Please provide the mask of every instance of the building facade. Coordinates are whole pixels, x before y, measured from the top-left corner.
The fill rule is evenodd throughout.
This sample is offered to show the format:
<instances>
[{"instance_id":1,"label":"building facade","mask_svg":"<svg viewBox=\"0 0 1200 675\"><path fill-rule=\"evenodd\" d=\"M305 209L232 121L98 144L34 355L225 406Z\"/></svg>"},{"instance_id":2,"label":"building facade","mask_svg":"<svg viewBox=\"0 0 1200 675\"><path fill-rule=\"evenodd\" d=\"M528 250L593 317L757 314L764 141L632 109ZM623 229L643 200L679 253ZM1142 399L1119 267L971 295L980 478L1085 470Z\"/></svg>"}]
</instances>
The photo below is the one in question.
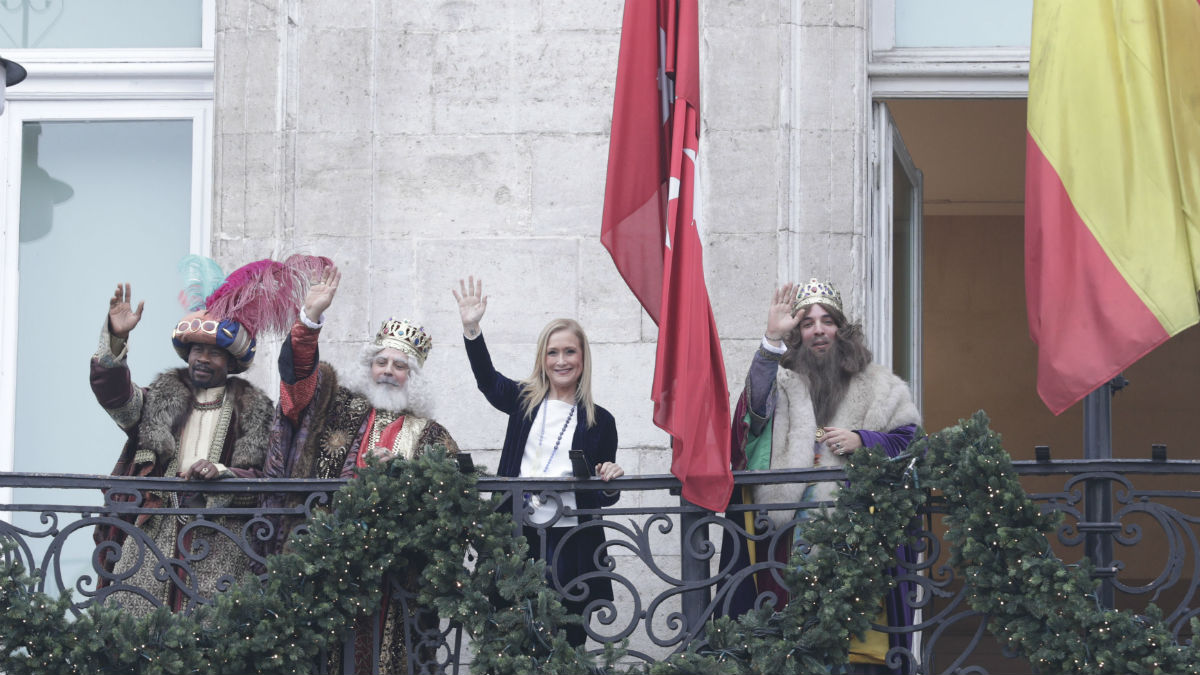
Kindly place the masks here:
<instances>
[{"instance_id":1,"label":"building facade","mask_svg":"<svg viewBox=\"0 0 1200 675\"><path fill-rule=\"evenodd\" d=\"M187 252L210 254L229 270L253 259L299 252L331 256L345 272L322 342L325 359L344 364L384 318L399 316L422 322L436 341L427 368L438 392L438 418L478 463L495 469L505 424L476 391L461 344L453 288L468 274L483 278L490 301L484 327L498 369L514 378L528 374L538 330L552 317L576 317L589 332L594 351L596 401L615 413L620 436L618 460L631 475L669 471L669 440L650 420L656 328L621 279L599 239L623 1L485 0L468 1L200 0L167 4L129 1L94 4L113 24L59 1L53 12L4 9L2 55L25 64L30 78L10 90L0 129L3 182L0 300L0 470L107 473L121 437L91 398L82 370L115 283L130 280L147 316L132 342L134 376L141 381L176 361L165 334L178 317L176 261ZM1036 349L1027 337L1022 273L1024 120L1032 0L737 0L701 3L701 211L707 279L733 397L761 335L766 303L778 283L820 276L841 287L850 315L863 318L873 352L912 384L930 431L987 408L1015 458L1032 458L1034 445L1050 445L1055 457L1079 457L1080 406L1056 419L1035 396ZM1173 459L1196 456L1185 435L1199 387L1176 373L1200 369L1196 336L1186 332L1135 366L1114 410L1115 455L1145 458L1151 441L1168 445ZM267 343L249 377L273 393L275 344ZM48 434L69 410L88 442L65 442Z\"/></svg>"}]
</instances>

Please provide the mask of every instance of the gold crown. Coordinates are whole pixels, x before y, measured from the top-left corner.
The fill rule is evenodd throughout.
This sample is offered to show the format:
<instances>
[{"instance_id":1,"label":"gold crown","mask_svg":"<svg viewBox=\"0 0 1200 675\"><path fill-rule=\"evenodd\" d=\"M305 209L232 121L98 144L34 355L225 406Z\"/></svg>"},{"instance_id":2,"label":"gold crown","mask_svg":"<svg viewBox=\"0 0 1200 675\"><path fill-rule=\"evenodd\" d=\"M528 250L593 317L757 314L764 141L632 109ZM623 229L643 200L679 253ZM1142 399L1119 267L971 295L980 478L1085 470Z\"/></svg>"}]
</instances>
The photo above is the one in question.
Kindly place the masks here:
<instances>
[{"instance_id":1,"label":"gold crown","mask_svg":"<svg viewBox=\"0 0 1200 675\"><path fill-rule=\"evenodd\" d=\"M433 345L432 339L422 327L411 323L406 320L399 320L391 318L383 322L375 338L373 344L381 348L393 348L412 355L418 359L419 363L422 367Z\"/></svg>"},{"instance_id":2,"label":"gold crown","mask_svg":"<svg viewBox=\"0 0 1200 675\"><path fill-rule=\"evenodd\" d=\"M799 288L792 306L793 316L809 305L818 303L834 307L840 312L844 313L840 292L829 282L822 282L815 278L811 278L808 282Z\"/></svg>"}]
</instances>

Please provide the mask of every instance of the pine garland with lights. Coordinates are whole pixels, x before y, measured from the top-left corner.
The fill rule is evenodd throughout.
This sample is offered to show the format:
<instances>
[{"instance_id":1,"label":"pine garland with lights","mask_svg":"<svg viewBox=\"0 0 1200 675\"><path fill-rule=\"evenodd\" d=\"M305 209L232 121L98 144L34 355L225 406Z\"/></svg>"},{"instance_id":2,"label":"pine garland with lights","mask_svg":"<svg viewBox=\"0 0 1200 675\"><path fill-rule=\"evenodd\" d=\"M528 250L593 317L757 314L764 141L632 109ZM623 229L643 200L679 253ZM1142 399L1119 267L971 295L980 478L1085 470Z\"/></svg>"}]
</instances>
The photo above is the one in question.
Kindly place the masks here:
<instances>
[{"instance_id":1,"label":"pine garland with lights","mask_svg":"<svg viewBox=\"0 0 1200 675\"><path fill-rule=\"evenodd\" d=\"M803 539L812 546L806 555L796 551L782 577L789 588L794 589L789 603L778 612L771 605L746 613L736 621L724 616L711 622L707 632L708 644L703 652L690 650L649 667L649 673L802 673L828 672L848 663L851 636L864 637L895 580L886 570L895 565L895 549L908 542L910 525L925 497L917 482L915 455L906 454L891 459L877 449L856 451L846 468L848 483L839 490L836 508L822 513L801 525Z\"/></svg>"},{"instance_id":2,"label":"pine garland with lights","mask_svg":"<svg viewBox=\"0 0 1200 675\"><path fill-rule=\"evenodd\" d=\"M997 433L990 430L988 417L983 411L913 445L916 452L926 448L923 473L945 497L949 508L945 540L951 543L950 563L964 578L970 607L990 615L989 628L1005 646L1026 657L1041 673L1200 673L1200 652L1195 641L1186 646L1177 644L1159 609L1151 604L1143 615L1100 608L1095 592L1098 582L1092 578L1090 562L1069 566L1054 555L1047 534L1055 530L1063 518L1060 513L1043 513L1026 494ZM1190 627L1194 635L1200 634L1200 626L1194 618Z\"/></svg>"},{"instance_id":3,"label":"pine garland with lights","mask_svg":"<svg viewBox=\"0 0 1200 675\"><path fill-rule=\"evenodd\" d=\"M615 672L622 648L609 646L598 660L569 646L559 626L573 620L544 582L544 564L529 562L523 537L513 537L511 519L478 496L475 475L464 475L436 448L417 460L370 467L336 493L331 510L315 515L307 534L294 536L290 553L270 557L266 584L250 580L187 617L160 610L136 621L117 607L92 607L76 620L66 620L69 596L54 598L27 590L32 586L5 541L0 548L0 671L8 673L309 673L323 649L338 649L359 614L378 610L385 575L420 568L422 584L417 602L464 626L473 639L473 673ZM1057 527L1062 515L1042 513L1027 495L983 412L912 444L909 453L893 460L874 450L855 452L845 471L850 482L838 493L837 507L801 525L812 550L794 556L783 580L797 592L781 612L765 606L735 620L720 618L708 624L707 645L632 671L662 674L808 673L836 670L848 662L849 637L864 635L894 580L887 572L928 487L940 491L946 499L950 563L965 581L968 604L990 617L989 629L1009 648L1027 658L1041 672L1093 674L1122 673L1200 673L1200 644L1178 645L1156 606L1141 615L1099 608L1089 564L1067 565L1053 554L1047 534Z\"/></svg>"},{"instance_id":4,"label":"pine garland with lights","mask_svg":"<svg viewBox=\"0 0 1200 675\"><path fill-rule=\"evenodd\" d=\"M370 466L335 494L330 510L315 514L306 533L292 536L290 552L269 557L266 584L250 579L187 617L162 609L136 620L114 606L91 607L75 621L67 620L68 594L56 599L29 591L31 582L9 551L0 556L0 671L15 675L26 673L295 673L310 672L323 650L338 650L359 615L378 611L386 575L421 569L418 605L436 608L441 618L460 622L473 639L473 673L585 672L608 669L623 653L610 647L598 661L568 644L560 626L577 618L567 615L558 597L544 582L544 563L527 560L525 539L513 537L511 517L495 512L493 503L480 499L474 474L464 475L439 447L412 461Z\"/></svg>"}]
</instances>

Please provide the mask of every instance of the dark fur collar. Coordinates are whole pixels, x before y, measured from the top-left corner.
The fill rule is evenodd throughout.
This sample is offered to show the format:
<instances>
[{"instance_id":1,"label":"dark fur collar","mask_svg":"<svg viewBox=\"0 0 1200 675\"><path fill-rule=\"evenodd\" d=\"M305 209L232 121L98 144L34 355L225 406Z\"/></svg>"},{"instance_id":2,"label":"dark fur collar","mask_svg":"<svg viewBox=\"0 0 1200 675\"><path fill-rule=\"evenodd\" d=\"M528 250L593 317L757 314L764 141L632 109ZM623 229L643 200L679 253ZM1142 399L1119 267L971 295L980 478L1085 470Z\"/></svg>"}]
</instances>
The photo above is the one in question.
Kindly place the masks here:
<instances>
[{"instance_id":1,"label":"dark fur collar","mask_svg":"<svg viewBox=\"0 0 1200 675\"><path fill-rule=\"evenodd\" d=\"M187 377L186 369L167 370L157 376L147 389L137 440L139 450L152 451L157 458L157 463L164 465L178 453L178 440L194 400L194 391ZM227 382L226 396L234 396L234 425L229 432L237 434L229 464L241 468L261 468L266 456L273 405L269 398L260 390L244 380L230 377Z\"/></svg>"}]
</instances>

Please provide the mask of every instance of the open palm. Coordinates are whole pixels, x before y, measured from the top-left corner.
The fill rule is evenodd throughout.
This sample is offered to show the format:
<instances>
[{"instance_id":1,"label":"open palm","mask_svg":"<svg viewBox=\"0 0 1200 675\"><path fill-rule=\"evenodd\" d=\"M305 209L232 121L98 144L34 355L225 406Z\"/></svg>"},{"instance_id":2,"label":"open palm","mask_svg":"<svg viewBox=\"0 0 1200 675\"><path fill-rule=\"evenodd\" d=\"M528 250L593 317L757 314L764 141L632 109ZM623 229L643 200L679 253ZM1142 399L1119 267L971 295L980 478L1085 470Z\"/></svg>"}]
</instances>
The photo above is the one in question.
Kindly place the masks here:
<instances>
[{"instance_id":1,"label":"open palm","mask_svg":"<svg viewBox=\"0 0 1200 675\"><path fill-rule=\"evenodd\" d=\"M125 339L141 320L144 305L144 301L140 302L135 312L131 306L131 287L128 282L117 286L114 296L110 299L108 316L110 332L113 336Z\"/></svg>"},{"instance_id":2,"label":"open palm","mask_svg":"<svg viewBox=\"0 0 1200 675\"><path fill-rule=\"evenodd\" d=\"M476 327L486 312L487 302L487 297L482 294L482 280L475 280L472 275L466 282L460 279L460 292L451 290L459 304L460 316L464 327Z\"/></svg>"},{"instance_id":3,"label":"open palm","mask_svg":"<svg viewBox=\"0 0 1200 675\"><path fill-rule=\"evenodd\" d=\"M771 339L782 339L798 324L800 319L793 312L792 307L795 291L795 284L789 283L776 290L768 312L768 318L766 334Z\"/></svg>"}]
</instances>

